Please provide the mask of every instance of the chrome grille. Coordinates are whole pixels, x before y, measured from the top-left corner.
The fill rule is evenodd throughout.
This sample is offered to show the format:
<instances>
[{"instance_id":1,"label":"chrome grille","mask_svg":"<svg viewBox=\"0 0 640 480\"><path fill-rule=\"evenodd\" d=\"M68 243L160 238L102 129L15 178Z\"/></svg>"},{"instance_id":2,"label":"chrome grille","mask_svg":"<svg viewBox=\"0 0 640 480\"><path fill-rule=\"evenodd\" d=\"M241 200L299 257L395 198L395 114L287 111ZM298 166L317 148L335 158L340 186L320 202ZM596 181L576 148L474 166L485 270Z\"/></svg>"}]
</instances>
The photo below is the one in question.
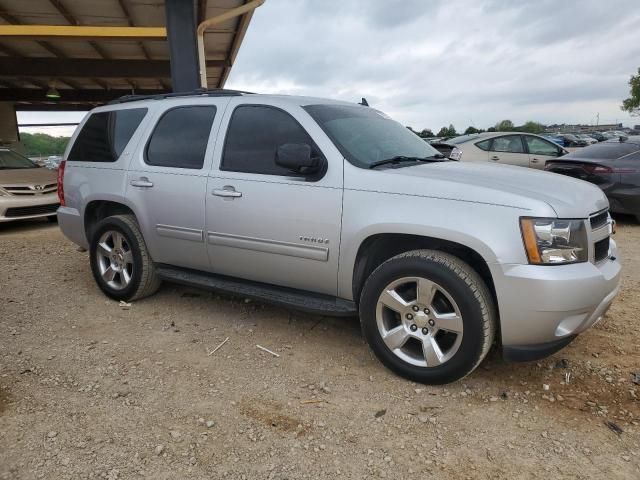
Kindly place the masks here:
<instances>
[{"instance_id":1,"label":"chrome grille","mask_svg":"<svg viewBox=\"0 0 640 480\"><path fill-rule=\"evenodd\" d=\"M57 183L51 183L49 184L18 185L1 185L0 187L8 193L12 195L39 195L51 193L55 192L57 189Z\"/></svg>"}]
</instances>

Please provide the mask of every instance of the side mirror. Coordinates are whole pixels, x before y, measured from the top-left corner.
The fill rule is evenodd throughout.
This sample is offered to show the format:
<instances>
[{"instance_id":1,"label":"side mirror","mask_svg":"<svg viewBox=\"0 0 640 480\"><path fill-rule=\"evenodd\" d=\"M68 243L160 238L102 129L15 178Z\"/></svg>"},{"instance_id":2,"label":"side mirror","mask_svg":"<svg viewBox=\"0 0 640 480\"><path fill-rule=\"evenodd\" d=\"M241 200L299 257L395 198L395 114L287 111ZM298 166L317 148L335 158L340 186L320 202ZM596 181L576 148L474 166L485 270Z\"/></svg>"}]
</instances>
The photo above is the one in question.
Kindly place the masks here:
<instances>
[{"instance_id":1,"label":"side mirror","mask_svg":"<svg viewBox=\"0 0 640 480\"><path fill-rule=\"evenodd\" d=\"M319 165L319 157L312 157L312 150L310 145L306 144L283 144L277 147L275 163L279 166L298 174L311 174L316 172Z\"/></svg>"}]
</instances>

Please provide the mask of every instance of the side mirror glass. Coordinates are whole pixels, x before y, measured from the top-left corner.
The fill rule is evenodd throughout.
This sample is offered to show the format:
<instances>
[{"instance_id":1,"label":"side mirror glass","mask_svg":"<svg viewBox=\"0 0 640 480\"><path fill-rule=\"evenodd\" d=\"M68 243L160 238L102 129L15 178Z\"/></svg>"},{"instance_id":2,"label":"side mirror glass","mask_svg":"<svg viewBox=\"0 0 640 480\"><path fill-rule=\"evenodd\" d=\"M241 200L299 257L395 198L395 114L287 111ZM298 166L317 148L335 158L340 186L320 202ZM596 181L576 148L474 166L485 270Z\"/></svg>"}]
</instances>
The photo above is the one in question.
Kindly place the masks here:
<instances>
[{"instance_id":1,"label":"side mirror glass","mask_svg":"<svg viewBox=\"0 0 640 480\"><path fill-rule=\"evenodd\" d=\"M298 174L306 175L315 173L319 166L319 157L312 157L312 149L310 145L306 144L281 144L277 149L275 163L279 166Z\"/></svg>"}]
</instances>

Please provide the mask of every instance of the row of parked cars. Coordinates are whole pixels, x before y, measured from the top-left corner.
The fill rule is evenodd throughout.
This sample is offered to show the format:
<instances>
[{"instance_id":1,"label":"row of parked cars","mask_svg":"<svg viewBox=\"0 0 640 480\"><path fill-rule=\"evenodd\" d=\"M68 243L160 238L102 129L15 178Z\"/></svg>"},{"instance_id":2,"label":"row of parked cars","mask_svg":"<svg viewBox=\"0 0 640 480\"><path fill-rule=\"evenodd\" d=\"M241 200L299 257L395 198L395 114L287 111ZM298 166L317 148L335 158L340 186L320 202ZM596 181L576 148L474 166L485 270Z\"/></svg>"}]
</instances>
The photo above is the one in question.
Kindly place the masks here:
<instances>
[{"instance_id":1,"label":"row of parked cars","mask_svg":"<svg viewBox=\"0 0 640 480\"><path fill-rule=\"evenodd\" d=\"M588 146L596 143L614 139L618 139L629 136L628 132L618 131L608 131L604 132L576 133L565 133L543 134L542 136L561 146L571 148Z\"/></svg>"},{"instance_id":2,"label":"row of parked cars","mask_svg":"<svg viewBox=\"0 0 640 480\"><path fill-rule=\"evenodd\" d=\"M640 136L625 136L617 134L610 138L570 152L565 148L545 137L532 134L516 132L494 132L459 136L448 140L431 144L445 156L453 160L473 162L487 162L533 168L567 175L596 184L603 190L609 199L611 212L635 215L640 221Z\"/></svg>"}]
</instances>

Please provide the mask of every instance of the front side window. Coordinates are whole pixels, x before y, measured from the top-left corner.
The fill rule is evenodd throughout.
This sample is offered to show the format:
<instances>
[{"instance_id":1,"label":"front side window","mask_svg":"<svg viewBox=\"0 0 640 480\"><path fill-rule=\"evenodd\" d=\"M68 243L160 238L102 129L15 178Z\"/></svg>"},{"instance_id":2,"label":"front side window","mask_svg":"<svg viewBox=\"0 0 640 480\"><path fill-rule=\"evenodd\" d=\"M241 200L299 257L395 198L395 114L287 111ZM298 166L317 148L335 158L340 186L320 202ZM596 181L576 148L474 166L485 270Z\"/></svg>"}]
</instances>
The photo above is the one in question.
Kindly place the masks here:
<instances>
[{"instance_id":1,"label":"front side window","mask_svg":"<svg viewBox=\"0 0 640 480\"><path fill-rule=\"evenodd\" d=\"M292 176L291 171L276 164L276 153L279 146L286 144L308 144L312 150L311 156L320 156L319 151L310 137L300 124L289 114L277 108L260 105L243 105L236 108L231 118L227 133L222 161L220 169L226 171L230 171L271 175Z\"/></svg>"},{"instance_id":2,"label":"front side window","mask_svg":"<svg viewBox=\"0 0 640 480\"><path fill-rule=\"evenodd\" d=\"M145 162L154 166L192 169L199 169L203 167L206 149L211 129L216 113L216 107L211 105L175 107L164 113L158 122L147 145Z\"/></svg>"},{"instance_id":3,"label":"front side window","mask_svg":"<svg viewBox=\"0 0 640 480\"><path fill-rule=\"evenodd\" d=\"M370 107L352 105L330 104L318 104L303 107L319 125L346 159L355 166L362 168L368 168L375 162L399 156L426 158L439 155L438 151L399 123L393 120L383 113Z\"/></svg>"},{"instance_id":4,"label":"front side window","mask_svg":"<svg viewBox=\"0 0 640 480\"><path fill-rule=\"evenodd\" d=\"M147 108L134 108L113 111L93 113L87 120L78 135L67 159L71 161L102 162L115 162L120 156L143 119L147 112Z\"/></svg>"},{"instance_id":5,"label":"front side window","mask_svg":"<svg viewBox=\"0 0 640 480\"><path fill-rule=\"evenodd\" d=\"M23 169L38 168L38 165L33 162L27 158L13 151L5 149L1 149L0 152L0 170L19 169Z\"/></svg>"},{"instance_id":6,"label":"front side window","mask_svg":"<svg viewBox=\"0 0 640 480\"><path fill-rule=\"evenodd\" d=\"M557 146L552 143L542 139L536 137L530 136L524 136L530 154L550 156L558 156L559 150Z\"/></svg>"},{"instance_id":7,"label":"front side window","mask_svg":"<svg viewBox=\"0 0 640 480\"><path fill-rule=\"evenodd\" d=\"M521 139L519 135L512 135L508 136L494 138L491 147L491 151L497 152L512 153L524 153L524 151Z\"/></svg>"}]
</instances>

